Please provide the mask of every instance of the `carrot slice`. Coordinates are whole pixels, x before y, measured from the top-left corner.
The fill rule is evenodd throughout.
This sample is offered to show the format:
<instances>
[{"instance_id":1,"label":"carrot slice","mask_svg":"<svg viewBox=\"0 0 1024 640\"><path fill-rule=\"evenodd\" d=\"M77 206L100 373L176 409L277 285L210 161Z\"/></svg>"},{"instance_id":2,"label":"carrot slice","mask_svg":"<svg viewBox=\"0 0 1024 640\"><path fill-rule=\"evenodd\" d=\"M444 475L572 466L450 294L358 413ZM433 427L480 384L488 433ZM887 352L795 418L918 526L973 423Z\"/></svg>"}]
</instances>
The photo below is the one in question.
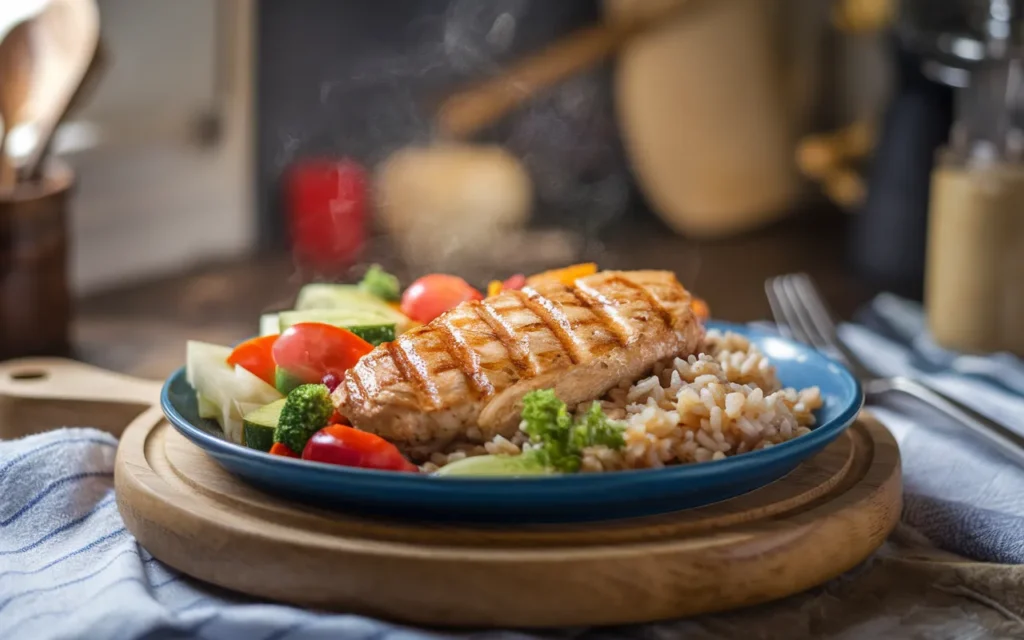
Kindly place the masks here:
<instances>
[{"instance_id":1,"label":"carrot slice","mask_svg":"<svg viewBox=\"0 0 1024 640\"><path fill-rule=\"evenodd\" d=\"M269 451L270 454L279 456L295 458L301 457L293 451L286 445L282 443L274 443Z\"/></svg>"},{"instance_id":2,"label":"carrot slice","mask_svg":"<svg viewBox=\"0 0 1024 640\"><path fill-rule=\"evenodd\" d=\"M563 268L547 271L531 276L527 279L527 284L532 285L539 282L559 282L566 285L570 285L579 278L591 275L597 272L598 268L596 263L582 263Z\"/></svg>"},{"instance_id":3,"label":"carrot slice","mask_svg":"<svg viewBox=\"0 0 1024 640\"><path fill-rule=\"evenodd\" d=\"M227 360L228 364L232 366L240 366L266 382L272 386L275 384L275 364L272 351L278 335L269 335L250 339L238 345L232 352Z\"/></svg>"},{"instance_id":4,"label":"carrot slice","mask_svg":"<svg viewBox=\"0 0 1024 640\"><path fill-rule=\"evenodd\" d=\"M705 301L699 298L692 298L690 304L692 312L701 320L707 320L710 316L710 311L709 307Z\"/></svg>"}]
</instances>

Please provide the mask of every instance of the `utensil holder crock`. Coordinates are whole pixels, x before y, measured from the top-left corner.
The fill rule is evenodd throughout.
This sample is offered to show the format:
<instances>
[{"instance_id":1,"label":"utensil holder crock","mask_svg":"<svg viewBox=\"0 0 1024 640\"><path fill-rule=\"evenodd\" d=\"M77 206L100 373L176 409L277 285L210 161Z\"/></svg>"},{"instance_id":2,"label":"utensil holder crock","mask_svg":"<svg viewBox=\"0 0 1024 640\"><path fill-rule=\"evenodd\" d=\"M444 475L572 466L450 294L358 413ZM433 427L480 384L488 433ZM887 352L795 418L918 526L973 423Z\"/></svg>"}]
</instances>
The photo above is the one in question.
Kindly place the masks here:
<instances>
[{"instance_id":1,"label":"utensil holder crock","mask_svg":"<svg viewBox=\"0 0 1024 640\"><path fill-rule=\"evenodd\" d=\"M70 328L71 306L67 274L68 258L67 209L74 183L74 173L65 165L51 162L41 180L18 183L15 187L0 192L0 360L31 355L66 355L70 350Z\"/></svg>"}]
</instances>

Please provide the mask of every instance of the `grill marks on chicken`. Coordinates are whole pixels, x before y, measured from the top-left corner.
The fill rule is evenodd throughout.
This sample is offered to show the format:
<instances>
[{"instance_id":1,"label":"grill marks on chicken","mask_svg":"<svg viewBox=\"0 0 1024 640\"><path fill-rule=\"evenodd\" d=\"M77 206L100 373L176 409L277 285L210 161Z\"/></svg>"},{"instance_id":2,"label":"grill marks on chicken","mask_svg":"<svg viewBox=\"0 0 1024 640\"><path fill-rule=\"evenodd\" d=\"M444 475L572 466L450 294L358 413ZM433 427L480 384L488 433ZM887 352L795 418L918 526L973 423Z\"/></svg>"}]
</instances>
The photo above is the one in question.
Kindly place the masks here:
<instances>
[{"instance_id":1,"label":"grill marks on chicken","mask_svg":"<svg viewBox=\"0 0 1024 640\"><path fill-rule=\"evenodd\" d=\"M393 343L382 345L362 359L335 392L334 398L339 411L357 427L384 436L407 451L438 449L476 426L485 439L497 434L509 435L517 429L521 396L537 388L552 388L569 406L596 398L626 378L637 378L659 359L692 353L702 336L702 329L690 309L690 296L670 272L640 271L632 272L602 272L576 281L572 287L550 282L518 291L507 291L483 301L464 303L427 325L409 331Z\"/></svg>"},{"instance_id":2,"label":"grill marks on chicken","mask_svg":"<svg viewBox=\"0 0 1024 640\"><path fill-rule=\"evenodd\" d=\"M474 347L484 349L490 347L492 352L495 341L504 351L510 363L518 373L526 376L535 375L536 371L536 365L532 360L530 352L516 339L515 334L516 328L508 324L502 314L489 304L485 302L472 302L467 306L487 327L474 327L464 326L464 330L477 337ZM492 357L486 359L489 363L497 359ZM505 367L507 373L513 373ZM497 355L492 353L484 355Z\"/></svg>"},{"instance_id":3,"label":"grill marks on chicken","mask_svg":"<svg viewBox=\"0 0 1024 640\"><path fill-rule=\"evenodd\" d=\"M487 397L495 392L494 386L481 369L479 356L467 340L463 331L454 326L446 316L438 320L438 327L448 355L458 364L459 368L469 381L478 397Z\"/></svg>"}]
</instances>

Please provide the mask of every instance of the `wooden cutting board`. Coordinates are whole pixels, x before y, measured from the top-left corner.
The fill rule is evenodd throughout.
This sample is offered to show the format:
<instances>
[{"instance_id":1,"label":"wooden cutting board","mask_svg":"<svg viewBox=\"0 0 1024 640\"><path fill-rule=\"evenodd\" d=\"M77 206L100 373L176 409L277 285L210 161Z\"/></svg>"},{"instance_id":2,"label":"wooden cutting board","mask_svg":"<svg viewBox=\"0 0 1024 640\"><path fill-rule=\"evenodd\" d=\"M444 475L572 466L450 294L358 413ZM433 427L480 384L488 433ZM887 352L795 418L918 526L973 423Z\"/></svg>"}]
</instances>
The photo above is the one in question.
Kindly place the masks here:
<instances>
[{"instance_id":1,"label":"wooden cutting board","mask_svg":"<svg viewBox=\"0 0 1024 640\"><path fill-rule=\"evenodd\" d=\"M68 402L107 424L113 424L112 411L140 413L122 433L115 470L117 501L126 525L144 547L163 562L198 579L260 598L314 608L358 613L416 624L485 627L548 627L637 623L730 609L777 599L816 586L855 566L876 550L897 522L902 504L899 450L890 432L867 414L825 450L782 479L759 490L722 503L658 517L601 523L515 527L461 526L392 521L306 507L275 498L239 482L172 428L156 407L144 408L155 397L156 383L122 377L64 360L0 364L0 428L5 428L13 406L28 432L33 414L41 417L41 427L56 427L54 408ZM14 378L20 371L35 377Z\"/></svg>"}]
</instances>

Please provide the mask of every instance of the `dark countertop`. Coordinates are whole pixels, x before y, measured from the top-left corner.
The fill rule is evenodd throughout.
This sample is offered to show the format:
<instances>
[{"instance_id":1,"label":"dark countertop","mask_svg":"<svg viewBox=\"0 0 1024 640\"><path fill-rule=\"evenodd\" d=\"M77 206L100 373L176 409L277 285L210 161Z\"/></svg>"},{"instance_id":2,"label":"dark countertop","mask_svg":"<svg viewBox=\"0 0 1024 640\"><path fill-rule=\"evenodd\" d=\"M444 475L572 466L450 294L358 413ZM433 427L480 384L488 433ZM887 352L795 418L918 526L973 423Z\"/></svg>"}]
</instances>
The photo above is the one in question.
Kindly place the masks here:
<instances>
[{"instance_id":1,"label":"dark countertop","mask_svg":"<svg viewBox=\"0 0 1024 640\"><path fill-rule=\"evenodd\" d=\"M245 259L203 266L173 276L120 288L88 297L77 303L74 335L77 358L105 368L147 377L163 378L184 362L184 341L191 338L230 344L255 333L260 312L289 306L302 281L289 256L279 255L256 255ZM812 275L839 316L847 319L873 292L850 274L844 265L845 218L833 212L819 212L792 218L763 230L727 240L712 242L689 241L672 234L657 222L647 218L605 232L596 247L583 252L585 258L595 257L603 268L663 268L675 271L685 286L708 302L716 319L743 322L769 318L769 309L762 290L765 277L802 270Z\"/></svg>"}]
</instances>

